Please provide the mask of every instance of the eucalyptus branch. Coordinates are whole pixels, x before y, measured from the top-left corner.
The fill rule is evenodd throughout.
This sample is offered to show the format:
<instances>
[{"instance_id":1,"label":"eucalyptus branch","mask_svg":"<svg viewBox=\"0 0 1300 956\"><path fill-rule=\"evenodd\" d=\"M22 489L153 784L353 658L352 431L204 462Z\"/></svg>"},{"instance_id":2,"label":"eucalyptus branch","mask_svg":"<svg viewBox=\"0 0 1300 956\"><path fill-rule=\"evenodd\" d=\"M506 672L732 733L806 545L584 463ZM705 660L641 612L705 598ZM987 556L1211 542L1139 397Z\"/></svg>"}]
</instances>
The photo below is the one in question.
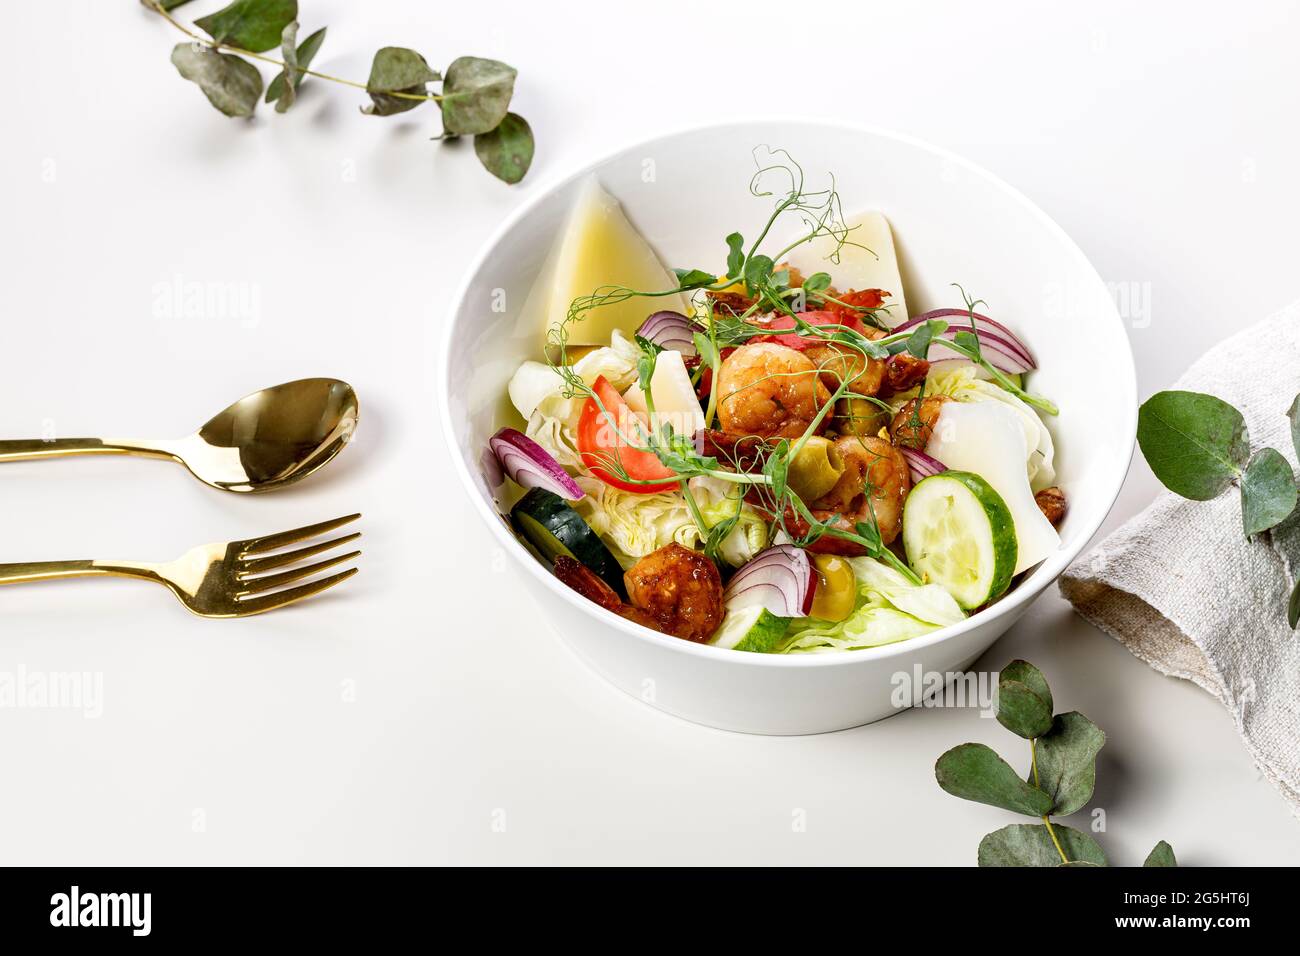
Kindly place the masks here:
<instances>
[{"instance_id":1,"label":"eucalyptus branch","mask_svg":"<svg viewBox=\"0 0 1300 956\"><path fill-rule=\"evenodd\" d=\"M281 60L202 36L196 33L175 18L164 8L158 0L141 0L145 6L161 16L174 27L195 42L216 51L226 51L236 55L243 56L285 69L291 68L288 64ZM328 74L297 65L294 70L302 75L314 77L365 91L370 89L366 84ZM393 97L421 101L438 101L442 97L431 93L418 94L396 91L388 94Z\"/></svg>"},{"instance_id":2,"label":"eucalyptus branch","mask_svg":"<svg viewBox=\"0 0 1300 956\"><path fill-rule=\"evenodd\" d=\"M1248 540L1272 531L1295 514L1300 497L1292 467L1284 453L1271 446L1254 447L1242 412L1214 395L1178 390L1158 392L1139 407L1137 437L1139 447L1158 480L1172 492L1188 500L1209 501L1236 485L1240 492L1243 533ZM1300 454L1300 395L1294 396L1287 412L1292 449ZM1300 579L1291 584L1286 620L1293 631L1300 626Z\"/></svg>"},{"instance_id":3,"label":"eucalyptus branch","mask_svg":"<svg viewBox=\"0 0 1300 956\"><path fill-rule=\"evenodd\" d=\"M1040 825L1014 824L985 835L978 846L978 862L981 867L1018 866L1108 866L1105 852L1091 835L1052 820L1053 816L1075 814L1092 800L1096 773L1096 757L1106 741L1105 734L1080 712L1053 714L1054 703L1049 685L1039 669L1022 660L1013 661L999 673L996 719L1008 730L1030 743L1030 772L1026 780L993 750L982 744L966 743L945 752L935 764L935 778L942 789L955 796L1039 819ZM1178 866L1170 844L1161 840L1147 857L1144 867Z\"/></svg>"},{"instance_id":4,"label":"eucalyptus branch","mask_svg":"<svg viewBox=\"0 0 1300 956\"><path fill-rule=\"evenodd\" d=\"M265 101L284 113L296 102L298 88L307 76L366 92L372 101L362 112L380 117L406 112L429 102L439 105L443 128L434 140L473 136L475 156L490 173L508 183L516 183L526 175L534 154L533 134L526 120L509 110L517 71L502 62L475 57L459 57L442 73L431 68L421 54L407 48L385 47L375 54L369 79L364 83L316 70L309 65L325 39L324 27L298 43L298 0L235 0L222 10L194 21L207 37L178 20L171 11L190 0L140 0L146 8L161 17L188 39L173 49L171 59L182 77L197 84L213 106L229 117L251 117L263 95L263 79L254 62L277 67L280 72L265 89ZM429 90L428 83L442 83L441 93ZM278 45L280 56L267 55Z\"/></svg>"}]
</instances>

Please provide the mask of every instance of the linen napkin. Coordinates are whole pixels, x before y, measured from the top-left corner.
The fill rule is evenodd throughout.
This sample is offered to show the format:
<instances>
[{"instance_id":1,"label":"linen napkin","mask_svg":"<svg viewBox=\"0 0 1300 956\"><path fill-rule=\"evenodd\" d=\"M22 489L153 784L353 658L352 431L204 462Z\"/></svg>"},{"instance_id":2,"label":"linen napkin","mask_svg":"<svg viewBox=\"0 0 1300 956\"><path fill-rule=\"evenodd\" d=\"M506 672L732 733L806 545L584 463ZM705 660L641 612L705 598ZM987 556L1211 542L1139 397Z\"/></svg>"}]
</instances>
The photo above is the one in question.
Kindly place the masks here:
<instances>
[{"instance_id":1,"label":"linen napkin","mask_svg":"<svg viewBox=\"0 0 1300 956\"><path fill-rule=\"evenodd\" d=\"M1295 814L1300 815L1300 635L1287 624L1287 599L1300 567L1300 515L1294 514L1273 530L1248 541L1243 535L1240 494L1231 488L1212 502L1187 501L1165 490L1150 506L1069 567L1058 583L1062 593L1082 615L1162 673L1191 680L1218 698L1227 707L1252 757L1266 777L1279 788ZM1300 389L1300 304L1296 304L1219 344L1194 364L1173 388L1213 394L1235 406L1244 414L1253 450L1267 445L1280 450L1296 466L1286 411Z\"/></svg>"}]
</instances>

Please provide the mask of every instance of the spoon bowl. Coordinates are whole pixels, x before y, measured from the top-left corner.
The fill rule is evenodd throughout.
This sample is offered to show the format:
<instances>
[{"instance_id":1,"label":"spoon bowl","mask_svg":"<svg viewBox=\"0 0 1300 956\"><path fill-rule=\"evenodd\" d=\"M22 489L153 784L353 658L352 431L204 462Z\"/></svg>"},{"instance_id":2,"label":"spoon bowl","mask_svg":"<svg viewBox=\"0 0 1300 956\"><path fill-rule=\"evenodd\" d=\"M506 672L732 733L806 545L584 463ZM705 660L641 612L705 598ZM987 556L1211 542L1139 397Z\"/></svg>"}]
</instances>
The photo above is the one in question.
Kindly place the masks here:
<instances>
[{"instance_id":1,"label":"spoon bowl","mask_svg":"<svg viewBox=\"0 0 1300 956\"><path fill-rule=\"evenodd\" d=\"M176 456L201 481L223 490L242 493L257 493L274 490L308 477L335 458L350 440L358 422L359 406L356 394L349 384L335 379L315 378L300 380L258 391L237 401L205 424L196 434L187 439L184 454Z\"/></svg>"},{"instance_id":2,"label":"spoon bowl","mask_svg":"<svg viewBox=\"0 0 1300 956\"><path fill-rule=\"evenodd\" d=\"M350 440L359 420L359 404L355 391L345 382L327 378L314 378L295 381L254 392L234 403L189 437L175 440L116 440L91 438L0 440L0 463L88 454L114 454L169 459L184 465L195 477L214 488L237 493L260 493L275 490L308 477L336 457Z\"/></svg>"}]
</instances>

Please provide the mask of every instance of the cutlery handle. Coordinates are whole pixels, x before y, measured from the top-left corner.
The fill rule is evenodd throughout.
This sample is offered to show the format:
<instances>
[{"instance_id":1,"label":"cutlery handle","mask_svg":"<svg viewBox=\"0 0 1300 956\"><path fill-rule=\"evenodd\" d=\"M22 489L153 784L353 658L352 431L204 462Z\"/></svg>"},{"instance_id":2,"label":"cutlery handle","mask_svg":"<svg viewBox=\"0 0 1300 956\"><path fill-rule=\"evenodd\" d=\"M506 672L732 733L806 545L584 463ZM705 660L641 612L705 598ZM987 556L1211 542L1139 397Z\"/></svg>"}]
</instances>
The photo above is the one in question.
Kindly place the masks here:
<instances>
[{"instance_id":1,"label":"cutlery handle","mask_svg":"<svg viewBox=\"0 0 1300 956\"><path fill-rule=\"evenodd\" d=\"M143 455L153 457L170 457L165 454L142 443L127 441L111 441L95 438L67 438L63 439L49 439L0 440L0 462L42 459L91 454L112 454Z\"/></svg>"},{"instance_id":2,"label":"cutlery handle","mask_svg":"<svg viewBox=\"0 0 1300 956\"><path fill-rule=\"evenodd\" d=\"M113 563L90 560L59 561L0 564L0 585L24 583L79 577L109 575L157 579L157 572L149 564Z\"/></svg>"}]
</instances>

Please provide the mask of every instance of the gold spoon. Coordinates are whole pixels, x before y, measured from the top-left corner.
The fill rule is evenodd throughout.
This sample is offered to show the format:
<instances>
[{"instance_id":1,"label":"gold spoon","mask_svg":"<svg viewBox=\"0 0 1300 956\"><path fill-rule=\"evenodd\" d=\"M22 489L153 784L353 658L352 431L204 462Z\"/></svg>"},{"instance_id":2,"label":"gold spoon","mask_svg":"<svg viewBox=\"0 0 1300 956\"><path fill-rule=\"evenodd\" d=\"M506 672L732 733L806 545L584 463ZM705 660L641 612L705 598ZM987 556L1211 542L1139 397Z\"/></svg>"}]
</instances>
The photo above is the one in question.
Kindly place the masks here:
<instances>
[{"instance_id":1,"label":"gold spoon","mask_svg":"<svg viewBox=\"0 0 1300 956\"><path fill-rule=\"evenodd\" d=\"M172 460L184 465L198 479L221 490L248 494L274 490L309 476L333 459L349 441L357 425L359 410L357 396L349 384L334 379L318 378L295 381L256 392L231 405L191 436L175 440L145 441L88 438L16 440L0 440L0 462L95 454L121 454Z\"/></svg>"}]
</instances>

